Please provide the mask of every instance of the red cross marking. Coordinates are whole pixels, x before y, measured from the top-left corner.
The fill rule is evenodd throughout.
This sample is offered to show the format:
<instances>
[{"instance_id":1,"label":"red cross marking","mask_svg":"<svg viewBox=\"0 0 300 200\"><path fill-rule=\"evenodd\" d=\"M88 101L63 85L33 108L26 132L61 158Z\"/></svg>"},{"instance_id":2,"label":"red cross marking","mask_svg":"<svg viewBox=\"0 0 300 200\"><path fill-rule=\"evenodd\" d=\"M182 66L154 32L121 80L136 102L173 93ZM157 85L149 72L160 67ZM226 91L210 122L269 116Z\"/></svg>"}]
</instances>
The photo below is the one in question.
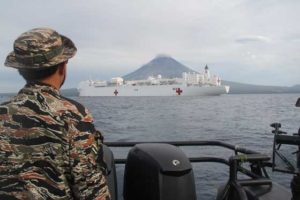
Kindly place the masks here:
<instances>
[{"instance_id":1,"label":"red cross marking","mask_svg":"<svg viewBox=\"0 0 300 200\"><path fill-rule=\"evenodd\" d=\"M176 92L178 95L182 95L180 94L184 91L179 88L176 88Z\"/></svg>"},{"instance_id":2,"label":"red cross marking","mask_svg":"<svg viewBox=\"0 0 300 200\"><path fill-rule=\"evenodd\" d=\"M115 89L114 94L116 97L118 94L118 93L117 89Z\"/></svg>"}]
</instances>

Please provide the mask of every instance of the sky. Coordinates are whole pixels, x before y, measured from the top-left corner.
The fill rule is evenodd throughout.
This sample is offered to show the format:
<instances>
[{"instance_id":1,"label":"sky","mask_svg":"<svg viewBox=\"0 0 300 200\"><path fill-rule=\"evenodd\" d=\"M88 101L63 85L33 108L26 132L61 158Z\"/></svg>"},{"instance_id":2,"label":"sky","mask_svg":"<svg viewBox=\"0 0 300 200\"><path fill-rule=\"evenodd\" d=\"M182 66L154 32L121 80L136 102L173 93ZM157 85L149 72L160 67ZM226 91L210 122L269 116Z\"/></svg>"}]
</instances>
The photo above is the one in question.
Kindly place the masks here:
<instances>
[{"instance_id":1,"label":"sky","mask_svg":"<svg viewBox=\"0 0 300 200\"><path fill-rule=\"evenodd\" d=\"M78 49L77 55L68 62L68 76L64 88L76 88L79 82L88 79L101 79L108 80L113 77L123 76L133 71L147 63L157 55L166 54L194 70L201 72L206 64L210 67L211 73L219 76L224 80L261 85L292 86L300 83L300 28L299 24L300 16L300 0L294 0L149 0L53 0L49 1L33 0L9 0L0 2L0 92L14 92L19 90L25 83L16 70L3 66L7 54L13 50L13 42L22 33L35 27L50 27L72 39Z\"/></svg>"}]
</instances>

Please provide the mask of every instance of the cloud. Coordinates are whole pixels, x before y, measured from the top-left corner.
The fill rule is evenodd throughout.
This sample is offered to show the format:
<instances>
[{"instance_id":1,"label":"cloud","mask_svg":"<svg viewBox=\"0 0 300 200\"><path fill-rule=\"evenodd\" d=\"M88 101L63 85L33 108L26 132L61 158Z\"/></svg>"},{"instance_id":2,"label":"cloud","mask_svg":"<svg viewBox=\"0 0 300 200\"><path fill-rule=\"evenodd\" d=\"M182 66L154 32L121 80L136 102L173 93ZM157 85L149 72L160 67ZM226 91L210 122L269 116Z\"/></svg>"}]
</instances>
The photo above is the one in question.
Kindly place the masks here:
<instances>
[{"instance_id":1,"label":"cloud","mask_svg":"<svg viewBox=\"0 0 300 200\"><path fill-rule=\"evenodd\" d=\"M300 42L300 34L296 34L298 35L288 36L285 38L283 38L287 41L294 42Z\"/></svg>"},{"instance_id":2,"label":"cloud","mask_svg":"<svg viewBox=\"0 0 300 200\"><path fill-rule=\"evenodd\" d=\"M241 36L236 39L236 42L241 43L247 43L258 42L267 43L271 41L271 38L265 36L257 35L249 35L245 36Z\"/></svg>"},{"instance_id":3,"label":"cloud","mask_svg":"<svg viewBox=\"0 0 300 200\"><path fill-rule=\"evenodd\" d=\"M69 83L76 87L76 81L89 76L104 78L123 75L131 72L149 61L159 53L167 54L193 69L201 71L206 63L213 64L212 69L217 73L221 69L223 79L237 80L238 76L232 75L232 69L236 75L241 71L247 71L248 82L275 84L300 84L296 77L300 72L298 65L300 61L298 53L300 51L299 40L300 27L298 21L300 14L298 10L300 1L294 0L285 1L275 0L232 0L228 1L222 0L142 0L138 1L126 0L119 1L103 0L90 0L86 2L79 0L55 0L49 1L31 0L26 1L12 0L0 2L0 26L5 28L0 33L0 63L3 62L8 52L12 50L14 39L23 32L34 27L43 26L52 27L73 40L78 48L78 53L69 63L70 76ZM285 80L281 82L277 82L268 76L276 70ZM2 67L0 71L0 79L3 83L9 80L5 78L7 69ZM256 76L262 69L265 70L263 76ZM246 70L249 66L252 70Z\"/></svg>"}]
</instances>

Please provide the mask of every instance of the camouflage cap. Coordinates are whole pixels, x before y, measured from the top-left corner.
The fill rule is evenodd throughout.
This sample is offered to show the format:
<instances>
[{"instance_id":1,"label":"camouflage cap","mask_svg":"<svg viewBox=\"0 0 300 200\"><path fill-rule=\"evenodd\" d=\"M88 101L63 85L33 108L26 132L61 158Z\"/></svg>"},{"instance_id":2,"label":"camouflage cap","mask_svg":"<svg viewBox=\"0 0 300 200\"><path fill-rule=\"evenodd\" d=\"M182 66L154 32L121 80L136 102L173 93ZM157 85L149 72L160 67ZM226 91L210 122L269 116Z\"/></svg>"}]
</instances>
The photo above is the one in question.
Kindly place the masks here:
<instances>
[{"instance_id":1,"label":"camouflage cap","mask_svg":"<svg viewBox=\"0 0 300 200\"><path fill-rule=\"evenodd\" d=\"M6 66L15 68L20 69L42 69L50 67L66 61L75 55L77 50L73 42L68 38L49 28L35 28L24 33L19 36L14 42L14 51L9 54L6 59L5 64Z\"/></svg>"}]
</instances>

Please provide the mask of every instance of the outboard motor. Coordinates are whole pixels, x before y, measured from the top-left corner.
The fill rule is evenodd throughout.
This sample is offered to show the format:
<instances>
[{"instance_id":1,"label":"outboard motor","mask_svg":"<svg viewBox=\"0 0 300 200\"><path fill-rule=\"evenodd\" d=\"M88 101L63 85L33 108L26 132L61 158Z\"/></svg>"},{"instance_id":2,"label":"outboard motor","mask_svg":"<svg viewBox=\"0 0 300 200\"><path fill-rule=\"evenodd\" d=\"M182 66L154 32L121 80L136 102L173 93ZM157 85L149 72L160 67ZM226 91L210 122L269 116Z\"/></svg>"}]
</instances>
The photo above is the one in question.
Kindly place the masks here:
<instances>
[{"instance_id":1,"label":"outboard motor","mask_svg":"<svg viewBox=\"0 0 300 200\"><path fill-rule=\"evenodd\" d=\"M181 149L170 144L154 143L146 143L137 145L129 151L125 168L124 181L124 200L196 200L195 184L192 167L189 160Z\"/></svg>"},{"instance_id":2,"label":"outboard motor","mask_svg":"<svg viewBox=\"0 0 300 200\"><path fill-rule=\"evenodd\" d=\"M118 199L117 182L115 165L114 161L114 157L112 151L105 145L103 145L103 154L104 160L107 165L106 177L107 183L111 197L112 200L116 200Z\"/></svg>"},{"instance_id":3,"label":"outboard motor","mask_svg":"<svg viewBox=\"0 0 300 200\"><path fill-rule=\"evenodd\" d=\"M296 104L295 105L296 107L300 107L300 98L298 98Z\"/></svg>"}]
</instances>

